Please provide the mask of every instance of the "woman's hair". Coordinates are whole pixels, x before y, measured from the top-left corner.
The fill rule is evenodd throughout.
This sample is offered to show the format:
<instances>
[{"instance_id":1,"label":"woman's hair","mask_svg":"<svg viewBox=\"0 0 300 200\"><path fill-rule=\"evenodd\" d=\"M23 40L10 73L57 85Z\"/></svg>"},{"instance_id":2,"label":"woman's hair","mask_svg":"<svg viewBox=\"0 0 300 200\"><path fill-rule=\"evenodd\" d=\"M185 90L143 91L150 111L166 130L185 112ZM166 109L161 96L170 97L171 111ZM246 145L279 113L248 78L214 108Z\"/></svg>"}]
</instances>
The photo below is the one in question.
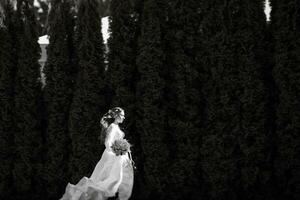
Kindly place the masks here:
<instances>
[{"instance_id":1,"label":"woman's hair","mask_svg":"<svg viewBox=\"0 0 300 200\"><path fill-rule=\"evenodd\" d=\"M101 129L100 140L103 144L105 141L106 136L107 132L107 129L114 121L120 114L123 110L124 111L122 108L118 107L111 108L108 112L103 115L100 121Z\"/></svg>"}]
</instances>

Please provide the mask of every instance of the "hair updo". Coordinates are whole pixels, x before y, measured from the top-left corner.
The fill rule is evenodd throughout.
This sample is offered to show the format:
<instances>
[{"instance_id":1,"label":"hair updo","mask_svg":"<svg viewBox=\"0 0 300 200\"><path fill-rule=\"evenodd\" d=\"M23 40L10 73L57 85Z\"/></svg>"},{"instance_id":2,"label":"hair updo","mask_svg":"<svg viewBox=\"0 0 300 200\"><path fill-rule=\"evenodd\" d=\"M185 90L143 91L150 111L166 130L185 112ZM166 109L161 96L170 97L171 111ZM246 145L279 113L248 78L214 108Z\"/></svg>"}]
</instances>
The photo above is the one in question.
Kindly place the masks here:
<instances>
[{"instance_id":1,"label":"hair updo","mask_svg":"<svg viewBox=\"0 0 300 200\"><path fill-rule=\"evenodd\" d=\"M120 117L121 112L124 111L122 108L118 107L115 107L111 109L106 113L104 114L100 121L101 129L100 140L103 144L105 141L105 140L107 132L106 132L108 127L112 124L119 115Z\"/></svg>"},{"instance_id":2,"label":"hair updo","mask_svg":"<svg viewBox=\"0 0 300 200\"><path fill-rule=\"evenodd\" d=\"M125 111L121 108L119 107L115 107L111 109L107 112L114 118L114 119L118 117L118 115L119 117L122 111L124 112Z\"/></svg>"}]
</instances>

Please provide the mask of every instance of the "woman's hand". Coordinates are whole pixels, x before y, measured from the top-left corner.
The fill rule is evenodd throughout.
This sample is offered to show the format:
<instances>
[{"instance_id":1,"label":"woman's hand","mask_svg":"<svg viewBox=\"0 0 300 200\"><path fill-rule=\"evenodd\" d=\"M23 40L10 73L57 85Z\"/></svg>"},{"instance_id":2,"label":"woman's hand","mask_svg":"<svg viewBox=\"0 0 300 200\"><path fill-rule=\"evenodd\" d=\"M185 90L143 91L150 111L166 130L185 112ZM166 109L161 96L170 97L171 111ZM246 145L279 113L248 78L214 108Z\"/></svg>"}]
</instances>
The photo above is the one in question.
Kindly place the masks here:
<instances>
[{"instance_id":1,"label":"woman's hand","mask_svg":"<svg viewBox=\"0 0 300 200\"><path fill-rule=\"evenodd\" d=\"M106 120L105 121L103 117L100 121L100 125L101 125L106 128L108 127L108 124Z\"/></svg>"}]
</instances>

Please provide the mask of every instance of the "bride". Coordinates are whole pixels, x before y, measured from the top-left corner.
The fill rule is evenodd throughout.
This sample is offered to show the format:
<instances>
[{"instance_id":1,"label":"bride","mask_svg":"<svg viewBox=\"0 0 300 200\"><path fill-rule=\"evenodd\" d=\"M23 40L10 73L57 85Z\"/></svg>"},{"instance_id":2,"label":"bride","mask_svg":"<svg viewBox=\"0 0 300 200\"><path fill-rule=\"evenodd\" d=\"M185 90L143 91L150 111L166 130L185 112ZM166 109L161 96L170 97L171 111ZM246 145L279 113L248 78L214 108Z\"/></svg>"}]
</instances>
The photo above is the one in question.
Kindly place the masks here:
<instances>
[{"instance_id":1,"label":"bride","mask_svg":"<svg viewBox=\"0 0 300 200\"><path fill-rule=\"evenodd\" d=\"M111 148L112 145L115 140L124 138L124 132L120 130L119 123L122 123L125 118L125 114L123 109L119 107L115 107L107 112L101 119L100 123L102 127L102 131L101 135L105 137L105 149L103 153L101 158L95 167L90 178L84 177L75 185L68 183L65 192L64 196L59 200L104 200L110 197L114 197L118 192L118 200L126 200L130 198L132 190L133 184L133 162L131 158L130 149L127 154L123 155L116 155Z\"/></svg>"}]
</instances>

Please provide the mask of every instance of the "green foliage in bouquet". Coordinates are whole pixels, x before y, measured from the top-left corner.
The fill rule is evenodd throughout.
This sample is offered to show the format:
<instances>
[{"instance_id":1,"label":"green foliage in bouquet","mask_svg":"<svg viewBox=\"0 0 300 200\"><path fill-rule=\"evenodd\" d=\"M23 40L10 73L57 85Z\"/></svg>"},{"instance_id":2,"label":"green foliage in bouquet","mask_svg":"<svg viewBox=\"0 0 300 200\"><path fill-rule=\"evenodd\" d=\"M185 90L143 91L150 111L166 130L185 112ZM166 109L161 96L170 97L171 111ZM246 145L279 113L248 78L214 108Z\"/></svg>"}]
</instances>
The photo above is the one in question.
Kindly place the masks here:
<instances>
[{"instance_id":1,"label":"green foliage in bouquet","mask_svg":"<svg viewBox=\"0 0 300 200\"><path fill-rule=\"evenodd\" d=\"M125 139L119 139L114 141L111 147L113 152L118 156L120 155L124 155L128 152L129 152L131 146L129 142Z\"/></svg>"}]
</instances>

